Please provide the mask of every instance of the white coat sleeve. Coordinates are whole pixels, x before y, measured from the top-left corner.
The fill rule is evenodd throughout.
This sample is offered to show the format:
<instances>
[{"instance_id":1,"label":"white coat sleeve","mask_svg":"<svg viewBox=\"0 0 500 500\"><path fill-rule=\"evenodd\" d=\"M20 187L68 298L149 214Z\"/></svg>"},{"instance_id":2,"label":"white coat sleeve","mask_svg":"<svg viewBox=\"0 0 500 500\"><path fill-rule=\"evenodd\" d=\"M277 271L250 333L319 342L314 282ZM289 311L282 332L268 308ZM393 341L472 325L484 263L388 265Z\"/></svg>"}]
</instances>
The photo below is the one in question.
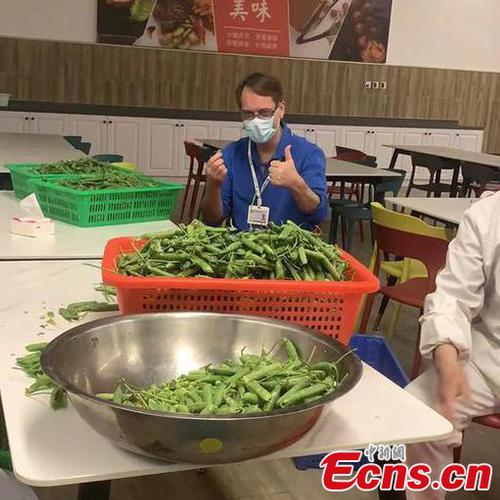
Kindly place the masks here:
<instances>
[{"instance_id":1,"label":"white coat sleeve","mask_svg":"<svg viewBox=\"0 0 500 500\"><path fill-rule=\"evenodd\" d=\"M469 209L465 213L455 238L449 246L445 268L439 274L436 281L436 291L426 297L424 313L421 319L422 326L420 348L421 354L425 357L429 357L437 346L444 343L451 343L458 351L460 360L466 360L470 357L471 343L471 323L481 310L483 305L486 280L483 262L482 239L478 225L478 210Z\"/></svg>"}]
</instances>

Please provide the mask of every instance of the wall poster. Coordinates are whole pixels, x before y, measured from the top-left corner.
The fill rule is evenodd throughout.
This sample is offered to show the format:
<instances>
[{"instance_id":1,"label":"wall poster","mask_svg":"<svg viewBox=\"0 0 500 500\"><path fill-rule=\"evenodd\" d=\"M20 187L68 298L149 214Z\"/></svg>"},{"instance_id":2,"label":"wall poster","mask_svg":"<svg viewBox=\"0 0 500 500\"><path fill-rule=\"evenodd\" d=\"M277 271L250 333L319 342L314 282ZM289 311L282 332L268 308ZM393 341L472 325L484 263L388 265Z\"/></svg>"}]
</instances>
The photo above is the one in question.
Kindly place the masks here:
<instances>
[{"instance_id":1,"label":"wall poster","mask_svg":"<svg viewBox=\"0 0 500 500\"><path fill-rule=\"evenodd\" d=\"M386 63L391 15L392 0L98 0L98 42L105 43L169 48L174 49L216 51L227 53L293 57L355 62Z\"/></svg>"}]
</instances>

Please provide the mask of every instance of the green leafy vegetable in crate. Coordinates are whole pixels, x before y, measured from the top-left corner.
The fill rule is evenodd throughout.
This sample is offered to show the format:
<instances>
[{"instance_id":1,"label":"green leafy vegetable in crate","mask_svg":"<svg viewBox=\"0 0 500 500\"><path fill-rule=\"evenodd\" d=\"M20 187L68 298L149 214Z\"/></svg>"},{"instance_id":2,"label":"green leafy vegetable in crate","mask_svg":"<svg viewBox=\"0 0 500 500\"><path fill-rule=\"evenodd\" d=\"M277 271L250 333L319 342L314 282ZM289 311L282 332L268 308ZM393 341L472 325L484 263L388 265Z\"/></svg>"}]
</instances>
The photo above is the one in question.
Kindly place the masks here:
<instances>
[{"instance_id":1,"label":"green leafy vegetable in crate","mask_svg":"<svg viewBox=\"0 0 500 500\"><path fill-rule=\"evenodd\" d=\"M25 348L28 354L22 357L16 358L16 366L35 380L26 390L26 395L50 394L51 407L56 410L67 406L67 399L65 390L53 384L52 382L44 373L41 366L41 354L47 343L28 344Z\"/></svg>"},{"instance_id":2,"label":"green leafy vegetable in crate","mask_svg":"<svg viewBox=\"0 0 500 500\"><path fill-rule=\"evenodd\" d=\"M192 414L233 414L265 412L312 402L335 390L342 382L347 374L342 372L339 363L350 351L333 363L325 362L310 364L304 360L293 343L288 339L283 339L282 343L287 353L287 361L280 361L271 355L272 350L259 355L247 354L243 350L238 360L227 360L218 365L209 365L180 376L161 385L155 385L145 388L135 387L123 379L119 381L114 392L97 394L97 397L117 403L140 408L159 411Z\"/></svg>"},{"instance_id":3,"label":"green leafy vegetable in crate","mask_svg":"<svg viewBox=\"0 0 500 500\"><path fill-rule=\"evenodd\" d=\"M75 160L60 161L52 163L42 164L34 168L35 172L42 175L55 175L59 174L63 175L72 174L70 175L77 174L82 175L97 174L108 168L109 170L109 164L100 162L90 157L86 157L81 159Z\"/></svg>"},{"instance_id":4,"label":"green leafy vegetable in crate","mask_svg":"<svg viewBox=\"0 0 500 500\"><path fill-rule=\"evenodd\" d=\"M144 247L134 253L123 254L118 258L117 269L119 273L131 276L198 277L307 280L330 281L344 281L349 279L348 266L337 248L322 241L319 236L303 229L290 221L281 226L273 225L268 229L255 232L239 232L226 228L215 228L205 225L199 221L193 221L190 225L159 233L142 235L147 241Z\"/></svg>"},{"instance_id":5,"label":"green leafy vegetable in crate","mask_svg":"<svg viewBox=\"0 0 500 500\"><path fill-rule=\"evenodd\" d=\"M145 177L111 170L102 170L99 174L83 178L75 179L67 179L58 181L58 184L65 187L81 191L86 191L107 190L133 188L132 189L153 187L157 185L155 181Z\"/></svg>"}]
</instances>

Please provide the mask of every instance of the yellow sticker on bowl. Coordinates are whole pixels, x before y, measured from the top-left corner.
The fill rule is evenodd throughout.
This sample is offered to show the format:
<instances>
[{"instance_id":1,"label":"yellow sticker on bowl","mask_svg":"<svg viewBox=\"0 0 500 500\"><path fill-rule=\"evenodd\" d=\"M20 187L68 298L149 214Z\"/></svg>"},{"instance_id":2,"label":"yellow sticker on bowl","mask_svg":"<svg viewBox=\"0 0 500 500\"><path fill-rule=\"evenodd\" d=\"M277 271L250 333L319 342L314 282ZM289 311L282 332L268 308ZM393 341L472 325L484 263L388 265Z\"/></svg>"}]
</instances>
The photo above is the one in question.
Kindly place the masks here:
<instances>
[{"instance_id":1,"label":"yellow sticker on bowl","mask_svg":"<svg viewBox=\"0 0 500 500\"><path fill-rule=\"evenodd\" d=\"M205 438L199 442L199 446L201 451L208 454L217 453L221 451L223 447L223 445L222 441L216 438Z\"/></svg>"}]
</instances>

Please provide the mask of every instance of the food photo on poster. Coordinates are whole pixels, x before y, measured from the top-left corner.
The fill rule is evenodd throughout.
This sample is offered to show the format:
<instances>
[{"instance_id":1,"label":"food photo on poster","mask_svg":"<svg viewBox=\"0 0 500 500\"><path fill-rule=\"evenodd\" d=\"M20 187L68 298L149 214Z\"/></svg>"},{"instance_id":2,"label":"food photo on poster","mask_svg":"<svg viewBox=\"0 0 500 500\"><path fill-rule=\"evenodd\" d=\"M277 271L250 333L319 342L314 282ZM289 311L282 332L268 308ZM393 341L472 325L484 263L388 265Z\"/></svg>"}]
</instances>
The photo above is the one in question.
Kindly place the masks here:
<instances>
[{"instance_id":1,"label":"food photo on poster","mask_svg":"<svg viewBox=\"0 0 500 500\"><path fill-rule=\"evenodd\" d=\"M346 19L328 59L335 60L371 63L386 63L391 14L392 0L353 0Z\"/></svg>"},{"instance_id":2,"label":"food photo on poster","mask_svg":"<svg viewBox=\"0 0 500 500\"><path fill-rule=\"evenodd\" d=\"M143 35L136 41L136 45L161 47L173 49L190 49L216 51L217 45L215 37L214 16L211 0L157 0L151 14Z\"/></svg>"},{"instance_id":3,"label":"food photo on poster","mask_svg":"<svg viewBox=\"0 0 500 500\"><path fill-rule=\"evenodd\" d=\"M302 0L289 0L290 18L290 28L291 56L298 57L328 59L348 14L352 0L313 0L306 2Z\"/></svg>"},{"instance_id":4,"label":"food photo on poster","mask_svg":"<svg viewBox=\"0 0 500 500\"><path fill-rule=\"evenodd\" d=\"M133 45L139 37L143 34L153 8L155 4L155 0L98 0L97 4L98 10L97 24L98 42L125 45Z\"/></svg>"}]
</instances>

